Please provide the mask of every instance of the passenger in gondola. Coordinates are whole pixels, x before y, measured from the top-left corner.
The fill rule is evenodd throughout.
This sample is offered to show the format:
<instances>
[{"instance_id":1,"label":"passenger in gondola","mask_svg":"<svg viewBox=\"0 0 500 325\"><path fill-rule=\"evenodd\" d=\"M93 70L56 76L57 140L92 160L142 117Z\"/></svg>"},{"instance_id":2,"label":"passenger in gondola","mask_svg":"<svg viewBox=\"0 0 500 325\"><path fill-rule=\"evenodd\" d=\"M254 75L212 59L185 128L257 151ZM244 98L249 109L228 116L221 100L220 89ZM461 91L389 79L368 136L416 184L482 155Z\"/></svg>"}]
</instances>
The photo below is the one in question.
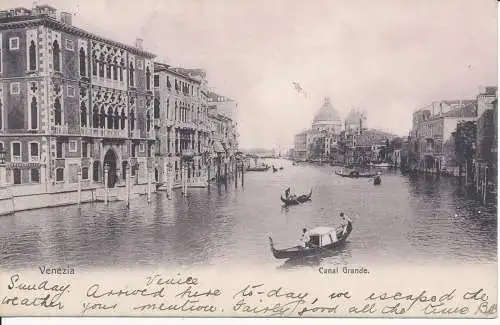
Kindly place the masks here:
<instances>
[{"instance_id":1,"label":"passenger in gondola","mask_svg":"<svg viewBox=\"0 0 500 325\"><path fill-rule=\"evenodd\" d=\"M303 232L301 238L302 246L303 248L307 248L310 247L310 238L308 230L305 228L303 228Z\"/></svg>"}]
</instances>

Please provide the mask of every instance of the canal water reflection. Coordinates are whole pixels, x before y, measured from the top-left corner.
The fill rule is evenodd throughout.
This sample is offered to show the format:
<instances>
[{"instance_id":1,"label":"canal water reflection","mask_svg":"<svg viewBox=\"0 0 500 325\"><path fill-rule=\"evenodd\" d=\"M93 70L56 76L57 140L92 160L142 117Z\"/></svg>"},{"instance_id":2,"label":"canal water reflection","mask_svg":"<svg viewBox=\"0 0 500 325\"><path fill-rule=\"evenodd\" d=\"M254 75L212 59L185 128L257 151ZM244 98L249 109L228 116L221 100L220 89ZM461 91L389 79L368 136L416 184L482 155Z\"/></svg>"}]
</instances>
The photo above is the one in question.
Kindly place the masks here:
<instances>
[{"instance_id":1,"label":"canal water reflection","mask_svg":"<svg viewBox=\"0 0 500 325\"><path fill-rule=\"evenodd\" d=\"M74 265L80 268L93 267L152 265L166 267L176 265L220 265L235 266L254 265L284 268L315 266L319 264L348 264L352 265L414 263L451 263L496 262L497 224L496 202L484 206L468 197L457 179L429 177L409 178L392 171L384 172L382 186L375 186L366 179L343 178L334 174L334 167L306 165L292 166L290 162L283 160L273 162L285 168L278 172L250 172L245 174L245 188L235 188L234 181L209 189L190 189L187 198L176 192L170 201L164 192L155 194L149 206L144 197L131 201L131 208L127 209L124 202L86 204L81 207L71 206L22 212L0 218L1 264L4 269L45 265ZM354 229L345 246L332 256L295 263L274 259L269 249L268 236L272 236L277 248L298 245L302 227L337 226L341 210L353 220ZM289 186L298 193L313 191L312 201L299 206L283 208L279 198L282 191Z\"/></svg>"}]
</instances>

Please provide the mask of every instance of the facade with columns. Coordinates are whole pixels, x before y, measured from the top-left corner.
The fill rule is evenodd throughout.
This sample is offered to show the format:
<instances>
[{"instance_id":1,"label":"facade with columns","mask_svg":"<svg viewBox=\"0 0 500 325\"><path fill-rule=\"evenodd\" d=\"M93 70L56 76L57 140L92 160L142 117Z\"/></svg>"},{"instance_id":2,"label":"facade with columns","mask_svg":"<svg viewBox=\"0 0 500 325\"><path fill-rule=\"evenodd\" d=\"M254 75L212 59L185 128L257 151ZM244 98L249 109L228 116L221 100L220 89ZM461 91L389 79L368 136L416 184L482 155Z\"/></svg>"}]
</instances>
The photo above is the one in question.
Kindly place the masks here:
<instances>
[{"instance_id":1,"label":"facade with columns","mask_svg":"<svg viewBox=\"0 0 500 325\"><path fill-rule=\"evenodd\" d=\"M7 183L12 186L13 191L20 194L61 192L76 189L79 182L83 189L89 188L112 187L123 185L128 171L135 176L134 183L146 183L154 164L155 140L153 112L153 54L143 50L140 41L133 47L88 32L72 25L71 14L62 13L58 18L55 8L48 6L38 6L30 10L9 10L0 12L0 145L6 151Z\"/></svg>"},{"instance_id":2,"label":"facade with columns","mask_svg":"<svg viewBox=\"0 0 500 325\"><path fill-rule=\"evenodd\" d=\"M206 166L209 136L207 108L204 92L206 79L192 74L192 70L175 68L162 63L155 63L154 84L155 95L154 106L154 122L156 133L156 141L157 147L156 154L157 168L154 172L161 189L168 190L182 185L202 187L207 185L207 173Z\"/></svg>"}]
</instances>

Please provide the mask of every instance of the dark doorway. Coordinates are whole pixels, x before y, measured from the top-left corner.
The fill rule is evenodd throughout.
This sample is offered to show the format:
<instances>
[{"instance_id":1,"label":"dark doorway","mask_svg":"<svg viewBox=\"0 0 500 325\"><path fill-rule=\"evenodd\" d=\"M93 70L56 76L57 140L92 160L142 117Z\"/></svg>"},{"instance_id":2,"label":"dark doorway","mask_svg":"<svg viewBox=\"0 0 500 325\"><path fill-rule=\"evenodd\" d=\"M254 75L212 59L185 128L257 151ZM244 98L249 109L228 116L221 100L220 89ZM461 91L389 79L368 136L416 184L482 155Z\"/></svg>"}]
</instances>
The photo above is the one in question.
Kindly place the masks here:
<instances>
[{"instance_id":1,"label":"dark doorway","mask_svg":"<svg viewBox=\"0 0 500 325\"><path fill-rule=\"evenodd\" d=\"M111 188L115 187L115 185L117 181L117 159L116 155L113 150L109 149L104 157L104 166L108 166L109 167L108 172L108 187Z\"/></svg>"}]
</instances>

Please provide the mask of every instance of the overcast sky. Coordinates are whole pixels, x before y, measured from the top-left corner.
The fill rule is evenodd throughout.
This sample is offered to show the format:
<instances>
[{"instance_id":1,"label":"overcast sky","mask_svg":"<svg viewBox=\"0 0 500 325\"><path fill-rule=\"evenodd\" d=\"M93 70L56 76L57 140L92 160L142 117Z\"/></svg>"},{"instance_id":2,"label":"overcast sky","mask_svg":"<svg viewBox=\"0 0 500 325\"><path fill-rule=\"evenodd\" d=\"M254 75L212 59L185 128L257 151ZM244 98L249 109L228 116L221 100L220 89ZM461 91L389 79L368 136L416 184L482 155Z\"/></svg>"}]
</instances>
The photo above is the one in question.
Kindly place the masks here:
<instances>
[{"instance_id":1,"label":"overcast sky","mask_svg":"<svg viewBox=\"0 0 500 325\"><path fill-rule=\"evenodd\" d=\"M238 100L239 106L240 147L272 147L292 144L294 134L310 126L314 115L327 95L343 119L353 106L366 111L368 126L387 130L405 136L411 126L411 114L413 110L434 100L447 99L474 98L481 86L497 85L497 12L495 0L287 0L140 0L90 0L80 1L54 0L37 2L75 12L74 25L116 40L133 45L136 37L144 38L144 48L158 55L158 59L172 65L205 68L210 84L216 92ZM2 0L2 7L32 6L32 1ZM307 98L297 93L292 84L298 81L308 94Z\"/></svg>"}]
</instances>

